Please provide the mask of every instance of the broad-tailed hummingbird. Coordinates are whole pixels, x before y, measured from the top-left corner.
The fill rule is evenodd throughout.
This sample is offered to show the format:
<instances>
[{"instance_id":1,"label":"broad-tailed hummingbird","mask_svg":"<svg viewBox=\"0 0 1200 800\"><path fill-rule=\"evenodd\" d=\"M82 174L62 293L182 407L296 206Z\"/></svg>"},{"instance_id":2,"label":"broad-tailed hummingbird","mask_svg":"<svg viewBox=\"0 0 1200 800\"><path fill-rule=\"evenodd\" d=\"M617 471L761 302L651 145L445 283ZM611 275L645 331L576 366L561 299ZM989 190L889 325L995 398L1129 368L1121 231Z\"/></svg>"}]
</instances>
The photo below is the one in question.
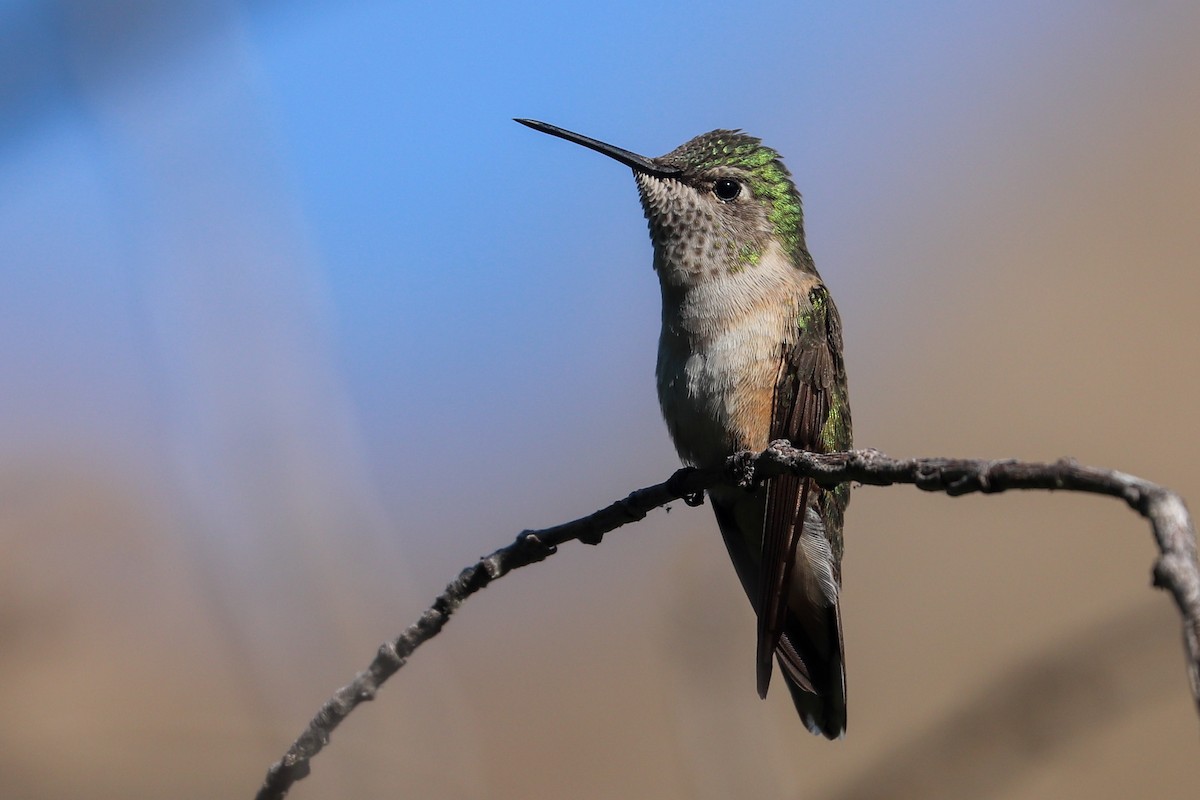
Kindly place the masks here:
<instances>
[{"instance_id":1,"label":"broad-tailed hummingbird","mask_svg":"<svg viewBox=\"0 0 1200 800\"><path fill-rule=\"evenodd\" d=\"M796 447L818 452L842 451L852 446L840 317L805 245L801 199L778 153L738 130L716 130L696 137L663 156L652 159L540 121L517 119L524 125L605 154L633 169L650 233L662 298L662 324L656 371L659 403L671 437L683 462L700 467L716 467L737 451L762 451L772 440L787 439ZM830 489L790 475L780 475L752 491L731 487L713 488L708 495L733 564L758 617L757 680L759 695L765 697L776 658L801 718L810 731L837 739L846 728L846 692L839 602L843 517L850 495L846 483Z\"/></svg>"}]
</instances>

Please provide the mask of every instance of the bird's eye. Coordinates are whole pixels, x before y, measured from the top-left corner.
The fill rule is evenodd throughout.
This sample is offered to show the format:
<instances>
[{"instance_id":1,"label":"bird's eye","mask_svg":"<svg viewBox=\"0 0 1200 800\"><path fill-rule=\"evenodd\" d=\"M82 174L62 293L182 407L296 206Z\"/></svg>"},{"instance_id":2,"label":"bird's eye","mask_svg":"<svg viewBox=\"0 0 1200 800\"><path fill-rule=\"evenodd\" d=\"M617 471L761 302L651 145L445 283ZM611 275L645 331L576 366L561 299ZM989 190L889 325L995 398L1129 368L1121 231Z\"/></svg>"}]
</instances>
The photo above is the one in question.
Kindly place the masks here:
<instances>
[{"instance_id":1,"label":"bird's eye","mask_svg":"<svg viewBox=\"0 0 1200 800\"><path fill-rule=\"evenodd\" d=\"M734 200L739 196L742 187L737 181L730 179L719 179L714 183L713 190L718 199L724 202L730 202Z\"/></svg>"}]
</instances>

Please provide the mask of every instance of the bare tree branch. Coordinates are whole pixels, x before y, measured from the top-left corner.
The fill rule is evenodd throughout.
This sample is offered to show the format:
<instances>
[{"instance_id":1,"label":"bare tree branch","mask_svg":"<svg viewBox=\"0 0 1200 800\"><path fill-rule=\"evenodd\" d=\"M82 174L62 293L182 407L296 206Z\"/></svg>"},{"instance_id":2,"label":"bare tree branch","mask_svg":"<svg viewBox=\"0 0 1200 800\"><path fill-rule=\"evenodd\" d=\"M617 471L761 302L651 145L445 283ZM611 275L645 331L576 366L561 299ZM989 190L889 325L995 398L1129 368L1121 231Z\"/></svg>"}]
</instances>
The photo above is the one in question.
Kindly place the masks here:
<instances>
[{"instance_id":1,"label":"bare tree branch","mask_svg":"<svg viewBox=\"0 0 1200 800\"><path fill-rule=\"evenodd\" d=\"M371 664L327 701L280 761L270 766L257 800L283 799L294 782L308 775L310 760L325 746L332 732L360 702L373 699L380 685L401 668L419 645L437 635L466 598L513 570L546 559L561 544L575 539L597 545L605 533L645 517L649 511L679 499L698 506L704 490L717 485L750 485L786 471L829 485L851 482L873 485L912 484L923 490L958 495L1035 489L1088 492L1118 497L1150 522L1160 553L1153 569L1154 585L1170 592L1182 616L1185 656L1193 696L1200 714L1200 579L1194 526L1182 498L1170 490L1126 473L1083 466L1067 458L1052 464L1005 460L923 458L896 460L871 449L821 455L798 450L780 440L761 453L740 453L730 457L722 469L681 469L665 482L640 490L592 514L548 529L522 532L512 544L499 549L462 571L416 622L394 640L383 643Z\"/></svg>"}]
</instances>

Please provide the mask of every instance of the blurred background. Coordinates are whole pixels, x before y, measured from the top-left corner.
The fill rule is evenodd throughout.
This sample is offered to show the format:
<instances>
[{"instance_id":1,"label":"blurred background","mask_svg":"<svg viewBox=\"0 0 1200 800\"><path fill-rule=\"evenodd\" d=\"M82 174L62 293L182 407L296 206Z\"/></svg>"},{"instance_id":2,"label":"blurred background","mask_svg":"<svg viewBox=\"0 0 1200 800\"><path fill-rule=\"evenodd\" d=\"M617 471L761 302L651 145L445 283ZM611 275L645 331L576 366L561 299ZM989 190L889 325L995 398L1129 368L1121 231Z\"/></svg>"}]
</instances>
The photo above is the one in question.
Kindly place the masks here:
<instances>
[{"instance_id":1,"label":"blurred background","mask_svg":"<svg viewBox=\"0 0 1200 800\"><path fill-rule=\"evenodd\" d=\"M510 122L534 116L654 156L712 127L744 127L784 153L806 200L808 243L843 313L857 443L893 454L1078 459L1159 480L1200 503L1195 408L1200 385L1200 5L1188 1L979 4L618 3L598 5L235 0L2 0L0 18L0 712L0 797L13 798L248 797L321 702L412 620L460 568L526 529L573 519L676 468L652 386L660 302L636 190L626 168ZM1149 588L1155 551L1146 524L1113 499L1041 494L949 499L904 488L859 488L849 509L843 595L850 705L849 736L835 744L807 735L779 687L762 703L753 690L754 623L707 508L659 512L592 549L577 545L486 590L338 733L293 797L889 798L1197 796L1197 727L1170 598Z\"/></svg>"}]
</instances>

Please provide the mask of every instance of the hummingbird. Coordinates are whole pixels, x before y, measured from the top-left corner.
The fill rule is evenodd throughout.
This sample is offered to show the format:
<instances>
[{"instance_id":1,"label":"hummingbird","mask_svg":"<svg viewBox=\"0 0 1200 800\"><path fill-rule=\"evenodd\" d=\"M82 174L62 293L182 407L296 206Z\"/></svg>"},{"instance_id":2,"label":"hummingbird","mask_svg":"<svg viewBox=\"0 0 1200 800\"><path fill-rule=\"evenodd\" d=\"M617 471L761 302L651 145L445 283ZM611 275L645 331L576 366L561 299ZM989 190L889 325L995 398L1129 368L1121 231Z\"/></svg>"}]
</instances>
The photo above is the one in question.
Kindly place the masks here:
<instances>
[{"instance_id":1,"label":"hummingbird","mask_svg":"<svg viewBox=\"0 0 1200 800\"><path fill-rule=\"evenodd\" d=\"M665 155L653 159L541 121L517 119L523 125L599 152L632 169L648 224L662 300L662 325L656 367L657 393L669 434L683 463L700 468L717 467L738 450L762 451L775 439L788 439L795 447L817 452L848 450L852 439L840 317L805 244L801 198L779 153L739 130L721 129L698 135ZM844 654L839 606L844 513L850 497L848 484L825 488L808 479L780 474L756 488L714 487L708 494L722 537L741 583L757 615L756 679L759 696L765 698L776 660L799 715L810 732L834 739L844 735L847 717Z\"/></svg>"}]
</instances>

